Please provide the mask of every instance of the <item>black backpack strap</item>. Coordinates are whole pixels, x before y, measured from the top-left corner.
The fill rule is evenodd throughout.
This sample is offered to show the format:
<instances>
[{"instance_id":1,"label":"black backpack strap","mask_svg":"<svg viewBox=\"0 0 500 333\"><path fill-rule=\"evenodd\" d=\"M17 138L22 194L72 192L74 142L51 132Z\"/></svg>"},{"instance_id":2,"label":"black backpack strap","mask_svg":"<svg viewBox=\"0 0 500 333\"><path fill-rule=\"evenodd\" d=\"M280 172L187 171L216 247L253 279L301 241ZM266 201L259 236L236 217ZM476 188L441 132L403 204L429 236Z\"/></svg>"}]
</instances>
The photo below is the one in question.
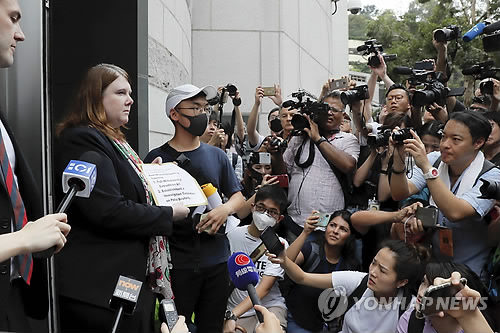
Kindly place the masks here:
<instances>
[{"instance_id":1,"label":"black backpack strap","mask_svg":"<svg viewBox=\"0 0 500 333\"><path fill-rule=\"evenodd\" d=\"M498 166L493 163L492 162L485 159L483 165L483 167L481 171L478 175L473 186L475 186L477 182L481 177L484 174L494 168L498 168Z\"/></svg>"},{"instance_id":2,"label":"black backpack strap","mask_svg":"<svg viewBox=\"0 0 500 333\"><path fill-rule=\"evenodd\" d=\"M234 153L232 153L232 163L233 169L235 169L237 164L238 158L238 154Z\"/></svg>"},{"instance_id":3,"label":"black backpack strap","mask_svg":"<svg viewBox=\"0 0 500 333\"><path fill-rule=\"evenodd\" d=\"M369 278L369 274L366 274L366 275L362 280L358 286L347 298L347 307L344 313L344 314L348 312L351 307L359 300L367 288L367 283Z\"/></svg>"},{"instance_id":4,"label":"black backpack strap","mask_svg":"<svg viewBox=\"0 0 500 333\"><path fill-rule=\"evenodd\" d=\"M416 313L415 308L411 313L408 323L407 333L422 333L424 329L425 323L425 319L420 319L416 318Z\"/></svg>"},{"instance_id":5,"label":"black backpack strap","mask_svg":"<svg viewBox=\"0 0 500 333\"><path fill-rule=\"evenodd\" d=\"M306 272L313 272L318 266L320 262L319 251L319 245L315 242L311 242L311 252L304 264L303 267L303 271Z\"/></svg>"},{"instance_id":6,"label":"black backpack strap","mask_svg":"<svg viewBox=\"0 0 500 333\"><path fill-rule=\"evenodd\" d=\"M438 168L441 161L441 156L439 156L437 160L434 162L433 166L434 168Z\"/></svg>"}]
</instances>

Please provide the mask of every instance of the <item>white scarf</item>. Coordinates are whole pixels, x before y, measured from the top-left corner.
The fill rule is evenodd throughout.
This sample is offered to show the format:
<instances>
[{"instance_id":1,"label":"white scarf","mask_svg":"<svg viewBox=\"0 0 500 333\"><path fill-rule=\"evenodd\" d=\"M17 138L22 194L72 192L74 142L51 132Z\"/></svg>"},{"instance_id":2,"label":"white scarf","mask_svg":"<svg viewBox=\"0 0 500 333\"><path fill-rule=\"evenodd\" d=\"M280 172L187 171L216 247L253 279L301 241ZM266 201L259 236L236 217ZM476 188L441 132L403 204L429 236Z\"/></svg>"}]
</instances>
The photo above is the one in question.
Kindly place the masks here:
<instances>
[{"instance_id":1,"label":"white scarf","mask_svg":"<svg viewBox=\"0 0 500 333\"><path fill-rule=\"evenodd\" d=\"M484 161L484 154L479 150L475 158L466 170L464 171L463 176L458 187L457 193L455 194L457 197L468 191L473 187L476 180L483 167ZM447 187L451 191L450 185L449 168L447 164L441 161L438 168L440 178ZM430 205L437 206L434 201L433 197L431 195L430 201Z\"/></svg>"}]
</instances>

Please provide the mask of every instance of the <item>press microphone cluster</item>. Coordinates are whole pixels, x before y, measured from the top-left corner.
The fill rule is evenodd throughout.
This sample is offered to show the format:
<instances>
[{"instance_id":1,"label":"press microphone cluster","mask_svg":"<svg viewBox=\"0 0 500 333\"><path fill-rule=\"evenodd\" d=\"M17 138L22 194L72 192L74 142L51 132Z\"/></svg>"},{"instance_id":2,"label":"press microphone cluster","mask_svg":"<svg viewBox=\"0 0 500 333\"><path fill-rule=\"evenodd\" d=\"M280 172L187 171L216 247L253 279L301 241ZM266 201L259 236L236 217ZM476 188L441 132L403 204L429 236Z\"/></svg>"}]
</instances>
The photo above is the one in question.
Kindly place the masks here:
<instances>
[{"instance_id":1,"label":"press microphone cluster","mask_svg":"<svg viewBox=\"0 0 500 333\"><path fill-rule=\"evenodd\" d=\"M66 167L62 175L62 184L63 190L66 194L57 209L55 213L65 213L73 200L75 196L87 198L89 197L95 185L97 174L97 169L96 165L87 161L97 163L101 158L97 152L89 151L81 155L80 160L71 160ZM32 255L38 258L50 258L55 252L56 248L55 246L44 251L38 252Z\"/></svg>"},{"instance_id":2,"label":"press microphone cluster","mask_svg":"<svg viewBox=\"0 0 500 333\"><path fill-rule=\"evenodd\" d=\"M251 300L253 305L261 305L261 302L256 292L255 287L259 281L259 274L254 264L247 254L243 252L236 252L231 255L227 262L229 274L232 281L236 288L243 291L247 291ZM262 313L256 310L256 314L260 323L264 321Z\"/></svg>"}]
</instances>

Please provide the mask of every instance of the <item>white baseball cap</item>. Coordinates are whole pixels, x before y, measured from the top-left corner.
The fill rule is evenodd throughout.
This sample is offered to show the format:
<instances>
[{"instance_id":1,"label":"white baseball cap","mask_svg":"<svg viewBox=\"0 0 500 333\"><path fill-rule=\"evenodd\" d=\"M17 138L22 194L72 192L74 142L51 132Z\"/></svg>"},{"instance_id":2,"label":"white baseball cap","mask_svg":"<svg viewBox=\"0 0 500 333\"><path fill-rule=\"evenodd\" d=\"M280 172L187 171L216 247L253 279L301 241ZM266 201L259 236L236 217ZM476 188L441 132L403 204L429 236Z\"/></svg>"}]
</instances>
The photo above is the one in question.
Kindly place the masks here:
<instances>
[{"instance_id":1,"label":"white baseball cap","mask_svg":"<svg viewBox=\"0 0 500 333\"><path fill-rule=\"evenodd\" d=\"M201 92L204 92L207 100L214 98L217 94L216 88L212 86L206 86L199 88L191 84L186 84L173 88L167 96L166 103L166 112L167 116L170 116L170 111L174 108L182 101L188 99L197 95Z\"/></svg>"}]
</instances>

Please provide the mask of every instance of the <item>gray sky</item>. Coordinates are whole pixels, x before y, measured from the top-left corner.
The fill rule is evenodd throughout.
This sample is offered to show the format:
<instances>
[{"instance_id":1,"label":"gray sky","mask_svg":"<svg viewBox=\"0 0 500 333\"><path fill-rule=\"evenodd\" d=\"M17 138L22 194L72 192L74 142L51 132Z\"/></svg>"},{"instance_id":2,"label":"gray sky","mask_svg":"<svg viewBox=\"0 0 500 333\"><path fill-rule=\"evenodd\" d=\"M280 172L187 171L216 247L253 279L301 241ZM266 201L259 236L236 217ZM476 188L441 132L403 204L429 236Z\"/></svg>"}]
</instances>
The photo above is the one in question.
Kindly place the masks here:
<instances>
[{"instance_id":1,"label":"gray sky","mask_svg":"<svg viewBox=\"0 0 500 333\"><path fill-rule=\"evenodd\" d=\"M392 9L397 13L395 14L400 15L407 11L410 1L411 0L361 0L363 6L370 5L374 5L379 9Z\"/></svg>"}]
</instances>

